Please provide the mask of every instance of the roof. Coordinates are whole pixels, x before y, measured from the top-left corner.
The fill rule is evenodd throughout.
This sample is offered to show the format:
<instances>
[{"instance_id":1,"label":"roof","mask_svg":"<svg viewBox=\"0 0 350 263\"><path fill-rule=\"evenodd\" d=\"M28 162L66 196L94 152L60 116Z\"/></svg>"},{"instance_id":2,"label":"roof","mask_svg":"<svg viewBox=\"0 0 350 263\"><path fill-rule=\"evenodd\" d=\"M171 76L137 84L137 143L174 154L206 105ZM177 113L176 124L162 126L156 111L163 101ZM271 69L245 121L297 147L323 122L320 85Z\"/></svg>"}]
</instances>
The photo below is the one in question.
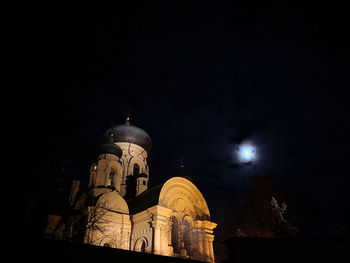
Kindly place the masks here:
<instances>
[{"instance_id":1,"label":"roof","mask_svg":"<svg viewBox=\"0 0 350 263\"><path fill-rule=\"evenodd\" d=\"M112 128L107 129L103 137L104 142L107 142L111 137L113 138L113 142L128 142L133 143L142 147L149 153L150 152L152 147L152 143L149 135L143 130L135 126L131 125L128 123L124 124L123 124L111 127Z\"/></svg>"},{"instance_id":2,"label":"roof","mask_svg":"<svg viewBox=\"0 0 350 263\"><path fill-rule=\"evenodd\" d=\"M120 159L122 155L122 149L117 145L113 143L105 143L101 145L100 145L98 149L98 153L101 154L112 154L118 156Z\"/></svg>"},{"instance_id":3,"label":"roof","mask_svg":"<svg viewBox=\"0 0 350 263\"><path fill-rule=\"evenodd\" d=\"M120 213L129 214L129 209L127 204L123 197L115 190L111 191L108 191L104 193L100 194L96 196L95 195L91 193L87 196L86 203L87 205L91 206L95 206L105 208L111 211Z\"/></svg>"},{"instance_id":4,"label":"roof","mask_svg":"<svg viewBox=\"0 0 350 263\"><path fill-rule=\"evenodd\" d=\"M135 214L147 210L147 209L156 205L162 206L184 214L190 214L193 219L210 220L210 215L208 207L203 196L197 187L190 180L183 177L172 177L164 183L151 188L132 199L128 200L130 214Z\"/></svg>"},{"instance_id":5,"label":"roof","mask_svg":"<svg viewBox=\"0 0 350 263\"><path fill-rule=\"evenodd\" d=\"M164 184L160 184L158 185L153 187L145 191L139 195L132 199L128 200L129 210L131 214L135 214L145 210L155 205L158 205L159 201L159 196L162 188Z\"/></svg>"}]
</instances>

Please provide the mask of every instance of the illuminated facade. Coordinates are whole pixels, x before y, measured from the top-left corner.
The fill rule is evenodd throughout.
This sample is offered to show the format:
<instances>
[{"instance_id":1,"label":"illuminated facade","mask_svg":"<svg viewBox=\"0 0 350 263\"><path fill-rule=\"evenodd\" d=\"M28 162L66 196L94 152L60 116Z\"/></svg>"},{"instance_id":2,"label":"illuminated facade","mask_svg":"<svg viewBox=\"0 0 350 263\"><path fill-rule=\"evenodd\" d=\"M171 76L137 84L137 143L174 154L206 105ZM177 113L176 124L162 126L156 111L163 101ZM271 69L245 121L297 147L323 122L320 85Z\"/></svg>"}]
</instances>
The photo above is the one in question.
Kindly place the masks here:
<instances>
[{"instance_id":1,"label":"illuminated facade","mask_svg":"<svg viewBox=\"0 0 350 263\"><path fill-rule=\"evenodd\" d=\"M213 231L217 224L210 222L210 214L205 199L197 188L189 179L180 176L171 178L163 184L148 189L149 169L147 162L147 157L151 149L151 140L147 133L129 123L128 117L126 123L112 127L105 132L96 162L91 165L89 185L88 190L78 198L74 206L83 209L85 217L83 229L83 242L90 244L163 255L187 258L210 262L214 262L213 242L214 238ZM49 215L46 233L51 233L56 226L57 216ZM76 188L72 187L71 196L75 196Z\"/></svg>"}]
</instances>

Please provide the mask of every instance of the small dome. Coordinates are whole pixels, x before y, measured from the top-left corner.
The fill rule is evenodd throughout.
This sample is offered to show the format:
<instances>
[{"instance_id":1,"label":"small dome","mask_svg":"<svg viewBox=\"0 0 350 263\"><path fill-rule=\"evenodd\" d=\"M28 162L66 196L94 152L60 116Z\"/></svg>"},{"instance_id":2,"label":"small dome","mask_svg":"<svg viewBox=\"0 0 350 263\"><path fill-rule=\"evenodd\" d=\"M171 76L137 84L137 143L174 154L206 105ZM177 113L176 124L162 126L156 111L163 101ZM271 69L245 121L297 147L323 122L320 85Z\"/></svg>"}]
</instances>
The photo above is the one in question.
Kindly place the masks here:
<instances>
[{"instance_id":1,"label":"small dome","mask_svg":"<svg viewBox=\"0 0 350 263\"><path fill-rule=\"evenodd\" d=\"M117 145L113 143L105 143L101 145L100 146L98 149L98 154L112 154L118 156L120 159L122 156L122 149Z\"/></svg>"},{"instance_id":2,"label":"small dome","mask_svg":"<svg viewBox=\"0 0 350 263\"><path fill-rule=\"evenodd\" d=\"M104 194L99 197L96 204L97 206L106 208L111 211L116 212L127 214L129 214L129 209L127 204L123 197L116 191L112 191Z\"/></svg>"},{"instance_id":3,"label":"small dome","mask_svg":"<svg viewBox=\"0 0 350 263\"><path fill-rule=\"evenodd\" d=\"M152 143L150 138L148 134L143 130L135 126L131 125L130 126L129 120L124 124L118 125L108 129L107 130L104 135L104 141L107 142L111 137L113 138L113 142L128 142L133 143L142 147L149 153L151 151Z\"/></svg>"}]
</instances>

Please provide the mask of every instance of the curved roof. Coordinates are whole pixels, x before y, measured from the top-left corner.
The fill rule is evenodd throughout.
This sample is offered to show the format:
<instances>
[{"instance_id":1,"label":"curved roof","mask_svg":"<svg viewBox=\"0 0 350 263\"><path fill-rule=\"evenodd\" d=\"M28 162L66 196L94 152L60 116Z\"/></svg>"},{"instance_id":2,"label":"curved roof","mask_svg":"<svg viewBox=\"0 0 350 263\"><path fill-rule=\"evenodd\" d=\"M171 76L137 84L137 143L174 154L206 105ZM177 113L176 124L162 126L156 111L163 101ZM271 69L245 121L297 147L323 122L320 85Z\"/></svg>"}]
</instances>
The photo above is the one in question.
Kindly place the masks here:
<instances>
[{"instance_id":1,"label":"curved roof","mask_svg":"<svg viewBox=\"0 0 350 263\"><path fill-rule=\"evenodd\" d=\"M98 199L96 205L107 209L114 212L129 214L129 209L127 204L123 197L116 191L112 191L101 195Z\"/></svg>"},{"instance_id":2,"label":"curved roof","mask_svg":"<svg viewBox=\"0 0 350 263\"><path fill-rule=\"evenodd\" d=\"M190 214L194 219L209 220L210 218L209 209L203 196L196 186L189 180L183 177L173 177L163 184L161 184L151 188L128 202L130 211L131 214L135 214L145 210L155 205L158 205L169 208L179 213L186 214Z\"/></svg>"},{"instance_id":3,"label":"curved roof","mask_svg":"<svg viewBox=\"0 0 350 263\"><path fill-rule=\"evenodd\" d=\"M104 135L104 142L108 141L111 136L113 138L113 142L128 142L133 143L142 147L149 153L150 152L152 147L152 143L149 135L143 130L126 122L126 124L122 124L120 125L114 126L108 129L107 130Z\"/></svg>"}]
</instances>

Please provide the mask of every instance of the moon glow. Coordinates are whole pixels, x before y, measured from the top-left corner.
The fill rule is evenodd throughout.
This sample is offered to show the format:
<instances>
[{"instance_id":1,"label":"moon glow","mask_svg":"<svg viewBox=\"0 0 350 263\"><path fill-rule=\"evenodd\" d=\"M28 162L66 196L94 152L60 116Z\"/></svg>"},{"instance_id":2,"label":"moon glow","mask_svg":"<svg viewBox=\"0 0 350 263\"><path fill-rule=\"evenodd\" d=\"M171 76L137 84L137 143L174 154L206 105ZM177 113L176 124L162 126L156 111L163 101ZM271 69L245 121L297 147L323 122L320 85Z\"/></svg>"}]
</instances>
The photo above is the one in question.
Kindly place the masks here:
<instances>
[{"instance_id":1,"label":"moon glow","mask_svg":"<svg viewBox=\"0 0 350 263\"><path fill-rule=\"evenodd\" d=\"M250 162L254 159L256 152L255 147L250 144L244 144L239 147L238 154L240 161L245 162Z\"/></svg>"}]
</instances>

